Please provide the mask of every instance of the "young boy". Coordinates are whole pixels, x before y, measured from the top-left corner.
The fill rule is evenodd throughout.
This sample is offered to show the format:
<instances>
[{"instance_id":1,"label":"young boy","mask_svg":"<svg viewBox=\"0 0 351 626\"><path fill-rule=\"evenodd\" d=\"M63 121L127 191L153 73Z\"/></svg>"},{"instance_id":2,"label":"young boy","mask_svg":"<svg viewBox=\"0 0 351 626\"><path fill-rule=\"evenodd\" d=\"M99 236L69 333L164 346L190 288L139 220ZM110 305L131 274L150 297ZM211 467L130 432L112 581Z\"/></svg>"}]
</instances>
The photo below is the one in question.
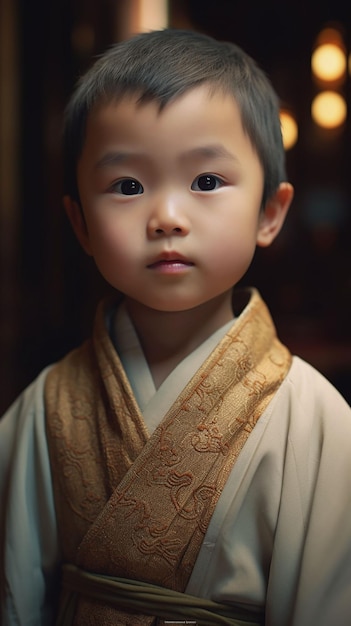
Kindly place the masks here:
<instances>
[{"instance_id":1,"label":"young boy","mask_svg":"<svg viewBox=\"0 0 351 626\"><path fill-rule=\"evenodd\" d=\"M167 30L143 34L111 48L79 82L66 114L66 185L65 208L80 243L117 294L99 306L92 339L41 374L12 407L0 425L2 576L2 624L31 626L55 624L95 625L204 624L265 624L271 626L350 626L351 618L351 410L334 388L315 370L294 356L278 341L270 315L256 290L232 290L249 267L256 246L270 246L282 226L294 192L286 180L277 98L264 74L246 54L234 45L189 32Z\"/></svg>"}]
</instances>

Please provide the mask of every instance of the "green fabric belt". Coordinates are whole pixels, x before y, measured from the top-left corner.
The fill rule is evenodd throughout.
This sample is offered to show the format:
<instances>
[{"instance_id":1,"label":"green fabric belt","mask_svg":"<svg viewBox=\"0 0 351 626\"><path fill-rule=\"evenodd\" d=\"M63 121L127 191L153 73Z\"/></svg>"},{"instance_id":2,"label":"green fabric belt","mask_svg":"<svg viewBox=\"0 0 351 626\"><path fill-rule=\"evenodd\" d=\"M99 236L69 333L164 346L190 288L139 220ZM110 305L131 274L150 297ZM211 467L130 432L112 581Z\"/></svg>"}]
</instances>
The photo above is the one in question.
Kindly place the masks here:
<instances>
[{"instance_id":1,"label":"green fabric belt","mask_svg":"<svg viewBox=\"0 0 351 626\"><path fill-rule=\"evenodd\" d=\"M193 623L197 626L260 626L264 624L264 614L246 610L242 608L218 603L212 601L178 592L155 585L133 580L102 575L93 574L68 564L63 566L62 572L63 576L62 582L64 597L56 626L69 626L73 621L77 599L79 594L128 611L161 618L181 623Z\"/></svg>"}]
</instances>

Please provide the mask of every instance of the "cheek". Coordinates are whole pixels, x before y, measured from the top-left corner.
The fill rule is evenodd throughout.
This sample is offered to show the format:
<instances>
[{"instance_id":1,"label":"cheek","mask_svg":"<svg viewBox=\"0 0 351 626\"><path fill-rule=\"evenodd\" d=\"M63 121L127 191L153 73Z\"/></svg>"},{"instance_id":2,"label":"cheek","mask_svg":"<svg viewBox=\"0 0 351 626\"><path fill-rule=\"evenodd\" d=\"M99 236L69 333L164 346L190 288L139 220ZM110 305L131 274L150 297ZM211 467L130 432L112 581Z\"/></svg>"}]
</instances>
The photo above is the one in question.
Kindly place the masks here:
<instances>
[{"instance_id":1,"label":"cheek","mask_svg":"<svg viewBox=\"0 0 351 626\"><path fill-rule=\"evenodd\" d=\"M214 273L221 277L231 280L231 276L235 282L243 273L245 273L252 261L256 248L256 244L257 224L253 220L251 224L245 223L245 226L237 224L229 225L215 238L210 242L208 251L211 256L211 263Z\"/></svg>"},{"instance_id":2,"label":"cheek","mask_svg":"<svg viewBox=\"0 0 351 626\"><path fill-rule=\"evenodd\" d=\"M252 260L256 248L255 239L251 238L247 239L233 237L229 238L227 237L218 242L213 249L213 253L214 263L219 272L225 270L227 267L229 272L233 269L247 266Z\"/></svg>"},{"instance_id":3,"label":"cheek","mask_svg":"<svg viewBox=\"0 0 351 626\"><path fill-rule=\"evenodd\" d=\"M128 266L127 259L127 253L125 249L126 238L118 237L114 230L102 229L93 231L95 232L90 238L92 256L97 268L100 273L108 283L117 288L116 280L121 273L121 268L123 274Z\"/></svg>"},{"instance_id":4,"label":"cheek","mask_svg":"<svg viewBox=\"0 0 351 626\"><path fill-rule=\"evenodd\" d=\"M128 236L127 229L123 229L123 225L118 225L112 220L104 220L90 219L87 224L88 232L93 254L96 259L99 257L113 256L122 253L123 249L127 247L130 237Z\"/></svg>"},{"instance_id":5,"label":"cheek","mask_svg":"<svg viewBox=\"0 0 351 626\"><path fill-rule=\"evenodd\" d=\"M258 218L256 212L248 208L246 211L237 211L230 216L225 215L223 220L219 218L217 223L212 230L213 237L212 244L220 256L227 254L227 256L244 254L256 246L256 242L258 229Z\"/></svg>"}]
</instances>

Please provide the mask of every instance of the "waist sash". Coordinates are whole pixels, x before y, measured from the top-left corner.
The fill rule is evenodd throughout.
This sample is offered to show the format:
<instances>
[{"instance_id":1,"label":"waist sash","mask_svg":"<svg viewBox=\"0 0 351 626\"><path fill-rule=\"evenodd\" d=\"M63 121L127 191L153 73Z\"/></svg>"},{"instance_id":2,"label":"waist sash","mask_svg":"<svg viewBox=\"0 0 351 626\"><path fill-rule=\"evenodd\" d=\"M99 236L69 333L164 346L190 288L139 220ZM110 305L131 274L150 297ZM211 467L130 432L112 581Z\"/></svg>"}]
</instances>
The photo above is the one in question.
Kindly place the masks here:
<instances>
[{"instance_id":1,"label":"waist sash","mask_svg":"<svg viewBox=\"0 0 351 626\"><path fill-rule=\"evenodd\" d=\"M231 329L190 381L154 432L149 436L124 371L106 330L104 307L99 307L92 339L66 357L48 373L46 388L46 407L48 436L58 523L64 560L85 570L109 576L140 580L181 592L185 590L206 530L228 476L246 440L286 375L291 363L290 353L278 340L269 313L257 292L253 291L249 302ZM153 624L153 618L114 607L83 596L78 602L74 625L111 625L136 626Z\"/></svg>"},{"instance_id":2,"label":"waist sash","mask_svg":"<svg viewBox=\"0 0 351 626\"><path fill-rule=\"evenodd\" d=\"M157 625L162 626L167 623L178 624L193 624L197 626L260 626L265 623L263 613L251 611L241 607L236 607L219 603L143 582L88 573L72 565L64 565L63 570L63 580L64 598L56 626L69 626L72 622L75 611L75 603L80 594L117 607L136 611L137 609L148 615L159 615Z\"/></svg>"}]
</instances>

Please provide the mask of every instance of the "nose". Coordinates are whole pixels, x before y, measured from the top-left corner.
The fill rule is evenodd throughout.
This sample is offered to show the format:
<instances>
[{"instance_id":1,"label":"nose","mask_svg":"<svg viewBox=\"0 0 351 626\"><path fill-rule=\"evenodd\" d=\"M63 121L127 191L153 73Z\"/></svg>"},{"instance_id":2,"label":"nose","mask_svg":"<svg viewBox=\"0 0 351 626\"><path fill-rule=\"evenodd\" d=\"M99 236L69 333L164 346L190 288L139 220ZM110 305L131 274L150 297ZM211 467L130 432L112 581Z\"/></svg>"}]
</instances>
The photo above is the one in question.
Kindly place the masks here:
<instances>
[{"instance_id":1,"label":"nose","mask_svg":"<svg viewBox=\"0 0 351 626\"><path fill-rule=\"evenodd\" d=\"M153 204L153 209L150 215L147 227L148 235L151 238L155 238L175 236L183 236L187 235L190 229L190 223L181 205L184 204L181 200L173 197L164 197L159 199Z\"/></svg>"}]
</instances>

